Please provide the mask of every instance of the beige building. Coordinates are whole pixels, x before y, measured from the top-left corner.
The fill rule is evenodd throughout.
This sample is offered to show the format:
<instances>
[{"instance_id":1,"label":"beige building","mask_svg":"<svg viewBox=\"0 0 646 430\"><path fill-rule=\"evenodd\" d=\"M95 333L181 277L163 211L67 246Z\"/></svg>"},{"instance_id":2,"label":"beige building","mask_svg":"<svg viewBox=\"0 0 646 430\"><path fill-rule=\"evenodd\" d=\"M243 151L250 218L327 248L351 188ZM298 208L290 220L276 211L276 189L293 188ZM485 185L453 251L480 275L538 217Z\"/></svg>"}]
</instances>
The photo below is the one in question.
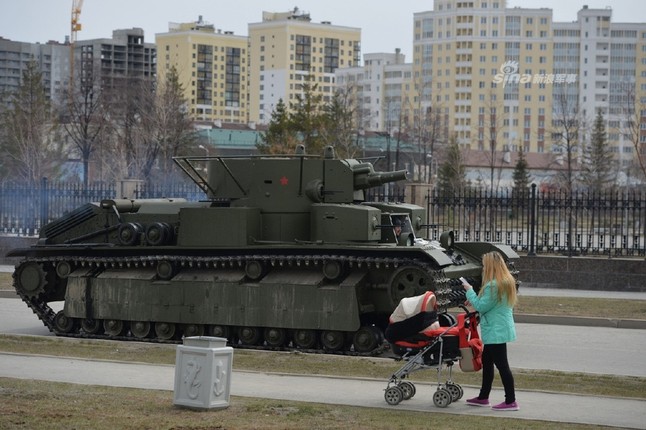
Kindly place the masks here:
<instances>
[{"instance_id":1,"label":"beige building","mask_svg":"<svg viewBox=\"0 0 646 430\"><path fill-rule=\"evenodd\" d=\"M611 23L612 9L590 9L585 6L578 13L577 20L569 23L553 23L551 9L506 8L506 0L435 0L433 10L414 14L414 38L413 69L414 93L422 95L422 109L432 108L447 113L449 130L457 136L458 142L475 151L488 151L494 141L503 161L512 159L508 154L522 149L527 152L555 154L556 161L564 147L557 137L560 100L567 100L567 112L579 112L581 123L591 124L598 110L604 114L611 148L624 166L629 165L634 155L634 146L625 139L625 110L631 107L625 95L630 93L638 103L646 102L646 24ZM589 142L590 133L584 133L582 146Z\"/></svg>"},{"instance_id":2,"label":"beige building","mask_svg":"<svg viewBox=\"0 0 646 430\"><path fill-rule=\"evenodd\" d=\"M263 12L263 22L250 23L248 27L250 52L249 77L249 111L250 121L266 124L271 118L271 114L281 98L287 107L296 101L296 94L302 94L302 84L306 82L316 86L315 94L321 95L324 101L329 101L334 93L335 87L335 69L342 67L351 67L359 64L361 32L359 28L337 26L329 22L313 23L309 15L295 8L292 12L281 13Z\"/></svg>"},{"instance_id":3,"label":"beige building","mask_svg":"<svg viewBox=\"0 0 646 430\"><path fill-rule=\"evenodd\" d=\"M157 71L158 79L161 83L170 69L175 67L179 75L179 81L183 84L191 115L196 121L215 122L246 123L250 120L247 97L248 91L248 37L235 35L231 32L218 30L211 24L204 22L201 16L198 21L190 23L170 23L168 32L155 35L158 52Z\"/></svg>"}]
</instances>

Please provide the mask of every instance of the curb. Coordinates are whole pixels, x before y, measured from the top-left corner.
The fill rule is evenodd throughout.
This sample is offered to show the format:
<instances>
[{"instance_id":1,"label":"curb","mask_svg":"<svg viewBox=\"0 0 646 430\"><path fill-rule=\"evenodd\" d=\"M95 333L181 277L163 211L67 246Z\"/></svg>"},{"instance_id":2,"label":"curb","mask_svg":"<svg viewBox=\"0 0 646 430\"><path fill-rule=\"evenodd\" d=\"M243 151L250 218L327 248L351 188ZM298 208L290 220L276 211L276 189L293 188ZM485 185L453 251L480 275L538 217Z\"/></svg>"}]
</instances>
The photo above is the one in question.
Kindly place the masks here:
<instances>
[{"instance_id":1,"label":"curb","mask_svg":"<svg viewBox=\"0 0 646 430\"><path fill-rule=\"evenodd\" d=\"M527 314L514 314L514 318L516 323L545 324L562 325L577 326L600 327L628 329L646 329L646 320L622 319L591 317L560 316Z\"/></svg>"}]
</instances>

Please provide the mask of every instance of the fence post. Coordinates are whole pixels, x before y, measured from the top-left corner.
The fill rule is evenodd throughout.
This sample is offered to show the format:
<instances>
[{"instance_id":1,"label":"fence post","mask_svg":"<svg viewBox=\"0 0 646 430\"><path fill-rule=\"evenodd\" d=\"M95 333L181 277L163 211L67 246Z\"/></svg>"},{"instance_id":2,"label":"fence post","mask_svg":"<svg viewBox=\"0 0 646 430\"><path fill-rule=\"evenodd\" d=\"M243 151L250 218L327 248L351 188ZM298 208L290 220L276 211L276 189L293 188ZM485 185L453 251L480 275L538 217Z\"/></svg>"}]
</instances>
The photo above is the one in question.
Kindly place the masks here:
<instances>
[{"instance_id":1,"label":"fence post","mask_svg":"<svg viewBox=\"0 0 646 430\"><path fill-rule=\"evenodd\" d=\"M427 188L426 191L426 239L431 240L431 231L430 227L431 219L431 210L433 210L433 208L431 204L431 198L433 197L431 194L431 190Z\"/></svg>"},{"instance_id":2,"label":"fence post","mask_svg":"<svg viewBox=\"0 0 646 430\"><path fill-rule=\"evenodd\" d=\"M48 180L46 176L41 179L41 191L40 195L41 199L40 204L40 223L39 230L43 228L47 224L48 220L49 212L49 203Z\"/></svg>"},{"instance_id":3,"label":"fence post","mask_svg":"<svg viewBox=\"0 0 646 430\"><path fill-rule=\"evenodd\" d=\"M536 256L535 247L535 225L536 217L535 213L536 199L536 184L533 183L531 186L532 190L531 189L530 206L530 245L529 249L528 256Z\"/></svg>"}]
</instances>

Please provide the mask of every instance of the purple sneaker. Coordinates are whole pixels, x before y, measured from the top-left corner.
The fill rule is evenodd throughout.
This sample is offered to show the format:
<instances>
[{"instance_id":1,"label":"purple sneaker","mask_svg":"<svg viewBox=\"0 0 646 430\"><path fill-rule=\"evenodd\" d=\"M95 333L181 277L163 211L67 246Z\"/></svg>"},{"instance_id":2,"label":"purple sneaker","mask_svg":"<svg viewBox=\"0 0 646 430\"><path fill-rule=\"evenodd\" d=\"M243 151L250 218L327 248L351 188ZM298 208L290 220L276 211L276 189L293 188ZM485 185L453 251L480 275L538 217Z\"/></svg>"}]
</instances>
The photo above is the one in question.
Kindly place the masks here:
<instances>
[{"instance_id":1,"label":"purple sneaker","mask_svg":"<svg viewBox=\"0 0 646 430\"><path fill-rule=\"evenodd\" d=\"M490 403L488 399L480 399L477 397L466 400L467 405L483 407L488 407Z\"/></svg>"},{"instance_id":2,"label":"purple sneaker","mask_svg":"<svg viewBox=\"0 0 646 430\"><path fill-rule=\"evenodd\" d=\"M519 409L518 403L514 401L514 402L508 404L508 403L503 402L492 407L492 410L499 411L518 411Z\"/></svg>"}]
</instances>

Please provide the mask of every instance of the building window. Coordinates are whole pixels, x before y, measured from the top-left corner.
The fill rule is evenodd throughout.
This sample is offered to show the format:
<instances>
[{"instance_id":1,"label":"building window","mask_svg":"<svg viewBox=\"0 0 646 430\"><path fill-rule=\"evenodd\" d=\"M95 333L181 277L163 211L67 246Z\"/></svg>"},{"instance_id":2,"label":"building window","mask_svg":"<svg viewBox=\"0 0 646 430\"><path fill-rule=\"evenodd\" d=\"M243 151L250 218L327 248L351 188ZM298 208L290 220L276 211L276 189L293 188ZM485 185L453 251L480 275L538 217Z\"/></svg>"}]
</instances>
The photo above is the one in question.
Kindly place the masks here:
<instances>
[{"instance_id":1,"label":"building window","mask_svg":"<svg viewBox=\"0 0 646 430\"><path fill-rule=\"evenodd\" d=\"M324 43L325 47L324 54L324 69L325 73L333 73L339 66L339 39L325 38Z\"/></svg>"},{"instance_id":2,"label":"building window","mask_svg":"<svg viewBox=\"0 0 646 430\"><path fill-rule=\"evenodd\" d=\"M241 78L241 49L239 48L227 47L226 54L225 92L224 94L225 102L225 106L240 107L240 98L241 90L240 86Z\"/></svg>"},{"instance_id":3,"label":"building window","mask_svg":"<svg viewBox=\"0 0 646 430\"><path fill-rule=\"evenodd\" d=\"M295 69L302 71L309 71L311 67L311 36L300 35L296 35L296 54Z\"/></svg>"}]
</instances>

